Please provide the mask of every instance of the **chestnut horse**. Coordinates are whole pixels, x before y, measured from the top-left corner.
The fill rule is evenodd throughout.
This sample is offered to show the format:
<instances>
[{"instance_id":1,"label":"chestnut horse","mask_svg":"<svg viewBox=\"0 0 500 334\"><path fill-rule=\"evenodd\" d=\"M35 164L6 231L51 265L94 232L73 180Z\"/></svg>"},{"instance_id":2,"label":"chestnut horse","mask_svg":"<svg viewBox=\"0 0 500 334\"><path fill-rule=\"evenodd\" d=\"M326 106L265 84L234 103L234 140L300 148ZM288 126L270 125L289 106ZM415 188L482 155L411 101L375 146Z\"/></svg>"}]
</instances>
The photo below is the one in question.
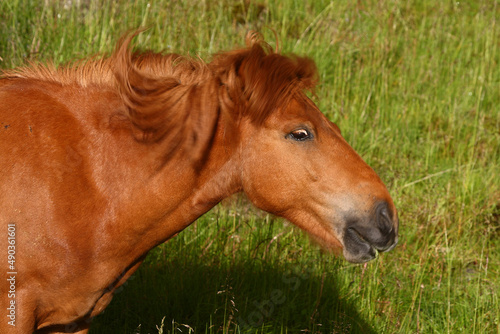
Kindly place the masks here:
<instances>
[{"instance_id":1,"label":"chestnut horse","mask_svg":"<svg viewBox=\"0 0 500 334\"><path fill-rule=\"evenodd\" d=\"M170 54L129 51L134 33L122 38L111 57L77 62L62 67L33 65L4 72L0 80L0 250L3 255L0 266L1 273L0 332L87 333L92 318L107 306L116 290L136 271L150 249L174 236L229 195L241 191L260 209L285 218L310 234L325 248L343 254L348 261L360 263L374 259L378 251L388 251L397 244L398 221L396 209L385 186L376 174L344 140L338 127L327 119L305 93L314 89L317 78L316 66L310 59L276 53L254 33L247 36L247 47L215 55L211 62Z\"/></svg>"}]
</instances>

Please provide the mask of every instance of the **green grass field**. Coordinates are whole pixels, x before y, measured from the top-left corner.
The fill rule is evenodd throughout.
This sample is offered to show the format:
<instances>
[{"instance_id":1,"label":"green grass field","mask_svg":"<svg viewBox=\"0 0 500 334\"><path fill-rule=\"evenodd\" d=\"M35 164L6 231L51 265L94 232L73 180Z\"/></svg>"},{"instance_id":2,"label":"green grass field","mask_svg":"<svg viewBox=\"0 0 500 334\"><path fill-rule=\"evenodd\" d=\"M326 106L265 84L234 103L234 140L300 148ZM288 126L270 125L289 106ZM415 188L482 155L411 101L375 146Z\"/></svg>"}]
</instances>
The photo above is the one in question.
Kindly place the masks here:
<instances>
[{"instance_id":1,"label":"green grass field","mask_svg":"<svg viewBox=\"0 0 500 334\"><path fill-rule=\"evenodd\" d=\"M276 31L282 52L309 56L317 62L321 79L315 101L324 113L339 125L345 138L382 177L394 199L400 215L400 239L398 247L366 265L353 265L320 251L302 232L280 219L254 209L243 197L236 197L218 206L175 238L150 252L143 266L116 295L108 309L93 321L92 333L500 333L500 2L496 0L458 1L341 0L337 1L270 0L254 1L187 1L1 0L0 5L0 68L12 68L31 60L63 62L100 53L110 53L122 32L145 25L151 28L137 38L138 47L196 55L209 60L212 53L243 45L247 30L259 30L274 47Z\"/></svg>"}]
</instances>

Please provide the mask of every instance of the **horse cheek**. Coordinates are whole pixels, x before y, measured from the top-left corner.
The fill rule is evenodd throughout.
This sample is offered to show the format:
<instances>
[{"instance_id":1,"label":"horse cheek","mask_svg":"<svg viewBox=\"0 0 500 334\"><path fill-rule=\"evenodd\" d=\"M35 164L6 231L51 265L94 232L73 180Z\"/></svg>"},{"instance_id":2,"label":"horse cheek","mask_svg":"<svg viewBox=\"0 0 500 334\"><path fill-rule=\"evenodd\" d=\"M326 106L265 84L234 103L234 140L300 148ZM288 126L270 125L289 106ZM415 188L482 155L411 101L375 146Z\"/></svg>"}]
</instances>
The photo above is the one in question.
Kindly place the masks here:
<instances>
[{"instance_id":1,"label":"horse cheek","mask_svg":"<svg viewBox=\"0 0 500 334\"><path fill-rule=\"evenodd\" d=\"M246 169L244 173L243 188L245 193L255 206L268 212L279 215L290 207L290 198L293 197L293 187L290 187L290 180L294 178L287 169L283 167L287 165L283 160L279 158L279 152L269 151L265 154L261 153L258 157L254 156L252 160L257 162L253 164L246 164Z\"/></svg>"}]
</instances>

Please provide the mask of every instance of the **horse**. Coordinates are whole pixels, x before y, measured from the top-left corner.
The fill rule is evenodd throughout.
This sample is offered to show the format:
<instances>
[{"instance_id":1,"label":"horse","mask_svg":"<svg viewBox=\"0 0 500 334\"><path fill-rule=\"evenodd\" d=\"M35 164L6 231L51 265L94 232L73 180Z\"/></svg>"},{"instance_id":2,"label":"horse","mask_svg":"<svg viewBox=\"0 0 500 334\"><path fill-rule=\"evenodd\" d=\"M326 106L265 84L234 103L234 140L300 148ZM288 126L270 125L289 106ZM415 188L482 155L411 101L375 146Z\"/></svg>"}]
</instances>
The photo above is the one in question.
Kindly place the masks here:
<instances>
[{"instance_id":1,"label":"horse","mask_svg":"<svg viewBox=\"0 0 500 334\"><path fill-rule=\"evenodd\" d=\"M354 263L361 263L374 259L378 253L391 250L398 241L398 213L384 183L344 139L338 126L327 119L312 100L318 80L318 71L313 60L295 55L282 55L255 33L248 34L245 47L215 54L207 61L187 56L146 51L132 51L133 39L139 32L124 34L111 54L60 65L31 63L19 68L3 71L0 81L0 249L9 258L0 262L1 273L8 276L0 282L2 317L0 333L88 333L92 318L104 310L116 290L136 271L151 249L176 235L225 198L241 192L258 208L286 219L305 231L324 248Z\"/></svg>"}]
</instances>

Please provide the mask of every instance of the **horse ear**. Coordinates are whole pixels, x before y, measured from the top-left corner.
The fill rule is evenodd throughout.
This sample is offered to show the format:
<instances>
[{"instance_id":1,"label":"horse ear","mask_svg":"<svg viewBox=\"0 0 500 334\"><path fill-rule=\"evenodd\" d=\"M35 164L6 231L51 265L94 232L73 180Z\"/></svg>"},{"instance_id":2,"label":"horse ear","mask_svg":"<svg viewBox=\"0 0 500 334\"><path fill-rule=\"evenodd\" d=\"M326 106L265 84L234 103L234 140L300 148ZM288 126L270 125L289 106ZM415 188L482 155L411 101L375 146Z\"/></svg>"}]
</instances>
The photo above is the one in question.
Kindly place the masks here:
<instances>
[{"instance_id":1,"label":"horse ear","mask_svg":"<svg viewBox=\"0 0 500 334\"><path fill-rule=\"evenodd\" d=\"M276 107L285 106L291 98L304 90L309 90L313 91L318 77L315 63L311 60L307 58L295 56L288 57L274 52L270 53L270 46L267 44L257 44L252 46L247 57L240 67L239 75L242 79L243 83L243 95L248 102L247 114L257 123L262 123L273 111Z\"/></svg>"},{"instance_id":2,"label":"horse ear","mask_svg":"<svg viewBox=\"0 0 500 334\"><path fill-rule=\"evenodd\" d=\"M307 58L295 56L288 57L281 55L262 39L262 35L251 30L246 37L247 48L233 51L218 55L211 64L227 91L228 99L237 110L233 109L238 117L246 115L253 121L257 123L262 123L276 107L284 105L301 90L314 90L318 77L315 63Z\"/></svg>"}]
</instances>

